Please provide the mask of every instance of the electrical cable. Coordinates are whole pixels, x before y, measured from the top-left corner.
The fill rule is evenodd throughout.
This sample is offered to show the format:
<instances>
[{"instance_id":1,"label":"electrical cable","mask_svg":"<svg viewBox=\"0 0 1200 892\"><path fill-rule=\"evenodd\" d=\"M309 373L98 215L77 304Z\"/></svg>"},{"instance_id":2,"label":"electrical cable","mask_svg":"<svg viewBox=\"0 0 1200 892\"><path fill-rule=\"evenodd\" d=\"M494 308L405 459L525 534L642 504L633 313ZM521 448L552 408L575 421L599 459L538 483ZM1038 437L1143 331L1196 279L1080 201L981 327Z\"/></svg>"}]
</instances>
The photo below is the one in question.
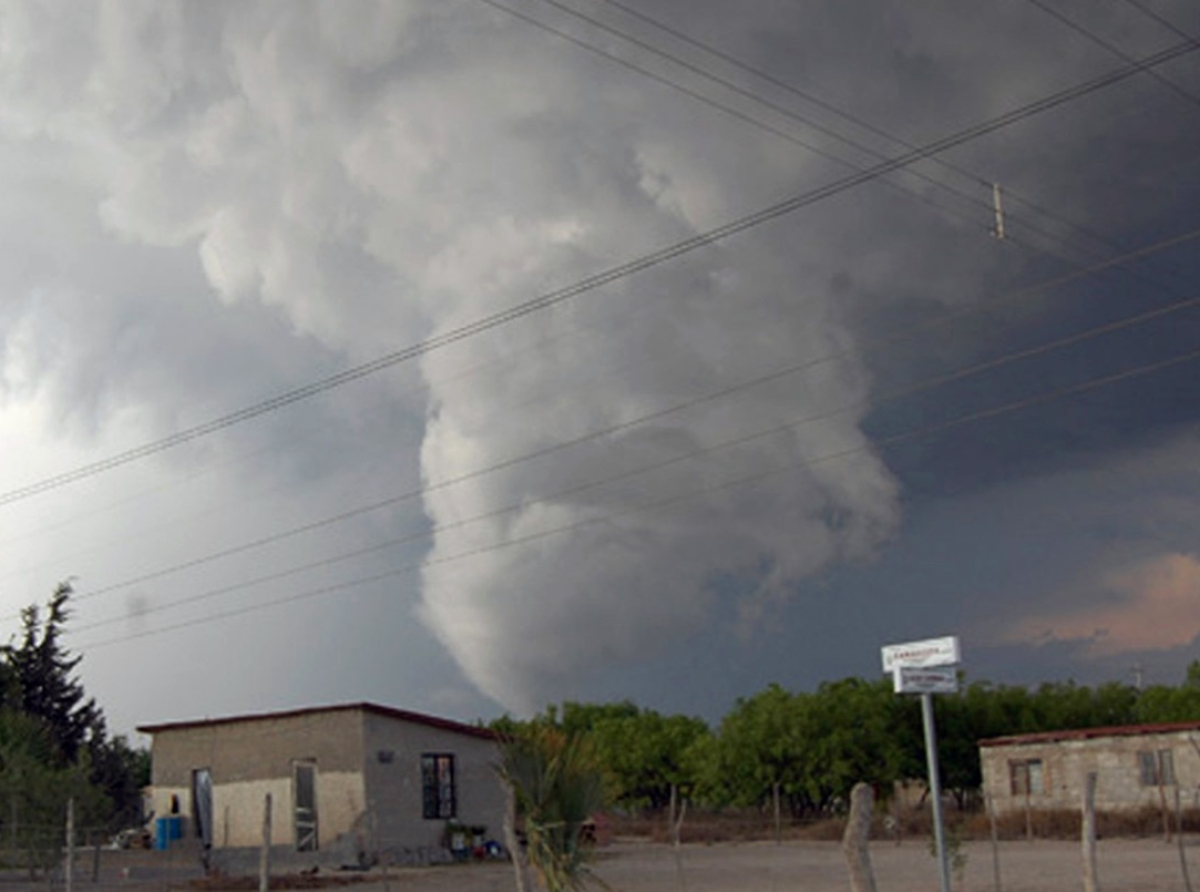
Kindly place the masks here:
<instances>
[{"instance_id":1,"label":"electrical cable","mask_svg":"<svg viewBox=\"0 0 1200 892\"><path fill-rule=\"evenodd\" d=\"M530 499L522 498L515 503L477 515L434 526L408 535L217 588L195 595L155 605L140 611L139 617L211 599L248 588L331 566L402 545L420 541L452 530L526 510L534 505L551 503L733 448L791 432L803 426L853 413L860 413L1018 362L1053 352L1150 322L1200 305L1200 294L1192 297L987 360L873 397L869 397L704 447L675 455L660 461ZM82 632L124 622L123 616L75 627L73 631ZM424 561L417 561L409 569L419 569Z\"/></svg>"},{"instance_id":2,"label":"electrical cable","mask_svg":"<svg viewBox=\"0 0 1200 892\"><path fill-rule=\"evenodd\" d=\"M696 39L617 0L600 0L604 3L681 41L823 109L867 131L910 149L915 147L901 138L782 80L759 68L747 64L727 53ZM770 108L876 157L883 157L880 153L780 106L767 102L751 92L635 37L582 14L555 0L542 0L550 5L699 74ZM1011 190L1006 193L1006 199L1028 206L1033 210L1113 247L1103 237L1030 202ZM989 181L942 158L933 158L935 163L966 178L976 185L990 186ZM1191 39L1189 35L1134 0L1124 0L1185 39ZM987 203L979 201L959 190L931 178L922 176L924 180L984 207L988 207ZM948 210L918 193L907 190L910 194L940 210ZM557 36L580 43L564 33L554 29L549 29ZM774 128L767 127L771 132L789 139L793 137ZM624 60L601 51L605 57L624 64ZM845 164L850 163L825 152L826 156ZM680 87L674 82L656 78L673 87ZM722 111L733 111L726 106L716 104ZM1048 236L1045 230L1033 228L1035 232ZM506 7L497 7L511 13ZM800 142L806 149L812 147ZM588 44L584 48L596 49ZM644 74L653 75L638 68ZM536 20L525 20L537 24Z\"/></svg>"},{"instance_id":3,"label":"electrical cable","mask_svg":"<svg viewBox=\"0 0 1200 892\"><path fill-rule=\"evenodd\" d=\"M785 91L872 134L881 137L908 150L917 148L913 143L882 128L809 91L804 90L756 66L748 64L734 56L696 38L619 0L597 0L688 45L781 90ZM1062 215L1033 201L1006 185L1004 193L1006 202L1020 205L1093 241L1109 250L1125 250L1125 248L1087 226ZM974 185L992 189L994 182L944 157L931 158L931 162L962 177ZM1125 0L1158 20L1183 39L1195 41L1191 36L1140 6L1136 0ZM1035 229L1042 235L1046 230Z\"/></svg>"},{"instance_id":4,"label":"electrical cable","mask_svg":"<svg viewBox=\"0 0 1200 892\"><path fill-rule=\"evenodd\" d=\"M467 379L484 369L490 369L496 374L496 367L515 362L523 354L587 333L589 325L573 322L568 325L555 324L558 329L554 334L540 336L529 344L517 347L508 344L502 356L470 364L441 379L442 385ZM15 536L7 536L0 540L0 548L51 530L63 528L88 517L104 513L157 493L178 487L213 472L215 468L208 467L190 473L183 479L155 485L97 508ZM423 385L416 385L391 394L391 399L362 405L362 411L369 412L377 405L390 405L395 399L420 392ZM262 446L221 462L220 466L236 465L272 450L275 446ZM74 555L87 552L104 546L103 541L92 540L87 549L59 555L52 560L57 563ZM277 491L287 485L282 482L256 491L252 494L258 496ZM43 563L26 567L21 573L33 573L52 562L48 557ZM641 311L647 305L638 303L626 312L626 318ZM18 575L16 570L0 574L0 580ZM519 406L510 404L505 410L510 411ZM161 531L163 525L157 524L154 530ZM203 516L203 512L190 517Z\"/></svg>"},{"instance_id":5,"label":"electrical cable","mask_svg":"<svg viewBox=\"0 0 1200 892\"><path fill-rule=\"evenodd\" d=\"M156 580L336 524L439 491L637 427L847 357L857 350L872 349L900 341L942 325L1015 300L1027 298L1200 238L1200 228L1143 247L1119 258L1113 258L1083 270L1078 270L1007 292L986 300L865 340L856 346L805 360L631 419L492 464L278 532L85 592L75 594L74 601L78 603L135 585ZM0 618L13 620L20 614Z\"/></svg>"},{"instance_id":6,"label":"electrical cable","mask_svg":"<svg viewBox=\"0 0 1200 892\"><path fill-rule=\"evenodd\" d=\"M977 410L937 424L923 426L862 445L851 447L732 480L725 481L601 516L590 516L569 524L535 532L502 542L478 547L451 555L428 559L419 565L411 565L324 586L150 630L146 630L100 641L76 645L77 649L93 651L132 640L194 627L302 601L389 579L432 566L454 563L473 557L526 544L601 523L608 523L626 516L661 510L706 495L767 480L780 474L944 432L954 428L1052 402L1200 359L1200 348L1093 379L987 409Z\"/></svg>"},{"instance_id":7,"label":"electrical cable","mask_svg":"<svg viewBox=\"0 0 1200 892\"><path fill-rule=\"evenodd\" d=\"M1134 58L1126 53L1119 47L1096 34L1040 0L1026 0L1031 4L1064 25L1110 53L1127 62ZM1200 108L1200 96L1190 92L1156 71L1147 71L1150 76L1194 105ZM1189 42L1195 44L1195 41L1188 37Z\"/></svg>"},{"instance_id":8,"label":"electrical cable","mask_svg":"<svg viewBox=\"0 0 1200 892\"><path fill-rule=\"evenodd\" d=\"M747 89L650 43L583 13L557 0L541 0L546 4L719 85L764 107L845 144L877 160L885 160L887 155L792 110L770 101ZM708 105L851 169L862 170L862 166L783 131L632 62L494 0L479 0L484 4L502 11L574 45L634 71ZM990 233L994 207L991 199L993 183L948 162L936 158L930 159L970 180L973 186L984 186L988 191L987 201L913 168L904 172L986 211L986 224L937 202L931 197L898 182L882 179L881 184L905 194L944 213L949 213ZM684 40L775 84L783 86L791 92L829 111L832 107L779 80L743 65L730 57L682 35ZM844 118L911 150L917 148L913 144L866 124L852 115L835 112ZM1053 234L1022 218L1021 224L1038 235L1053 240ZM1048 253L1024 244L1011 233L1011 226L1006 240L1035 252ZM1020 203L1054 220L1052 215L1028 201ZM670 34L680 33L654 22ZM631 12L647 22L655 21L647 17ZM614 6L628 11L627 7L613 1Z\"/></svg>"},{"instance_id":9,"label":"electrical cable","mask_svg":"<svg viewBox=\"0 0 1200 892\"><path fill-rule=\"evenodd\" d=\"M0 493L0 505L7 505L159 453L179 445L282 408L465 339L665 263L791 213L928 158L1064 104L1092 94L1196 50L1192 43L1177 44L1131 64L1053 93L851 175L812 189L650 253L431 337L378 358L168 436L41 480Z\"/></svg>"},{"instance_id":10,"label":"electrical cable","mask_svg":"<svg viewBox=\"0 0 1200 892\"><path fill-rule=\"evenodd\" d=\"M1131 6L1183 39L1197 42L1197 38L1193 35L1185 31L1167 19L1146 6L1138 0L1123 0L1127 5Z\"/></svg>"}]
</instances>

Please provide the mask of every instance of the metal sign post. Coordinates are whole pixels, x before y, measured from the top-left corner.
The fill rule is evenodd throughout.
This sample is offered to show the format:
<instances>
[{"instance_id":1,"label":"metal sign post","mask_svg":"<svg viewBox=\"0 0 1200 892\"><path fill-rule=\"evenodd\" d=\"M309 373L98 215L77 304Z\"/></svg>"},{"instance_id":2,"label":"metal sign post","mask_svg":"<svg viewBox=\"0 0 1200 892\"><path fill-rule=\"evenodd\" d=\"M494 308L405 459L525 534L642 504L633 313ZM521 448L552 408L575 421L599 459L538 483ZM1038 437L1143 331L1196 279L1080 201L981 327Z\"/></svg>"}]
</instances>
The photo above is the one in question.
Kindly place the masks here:
<instances>
[{"instance_id":1,"label":"metal sign post","mask_svg":"<svg viewBox=\"0 0 1200 892\"><path fill-rule=\"evenodd\" d=\"M884 671L893 673L895 692L901 694L920 694L921 702L929 786L932 802L935 842L939 866L941 892L950 892L950 873L945 838L936 734L932 697L934 693L953 693L958 690L955 665L960 661L959 641L955 636L883 647L882 654Z\"/></svg>"},{"instance_id":2,"label":"metal sign post","mask_svg":"<svg viewBox=\"0 0 1200 892\"><path fill-rule=\"evenodd\" d=\"M939 865L941 892L950 892L950 879L948 859L946 848L941 798L940 777L934 717L931 692L921 693L921 702L930 789L932 798L933 821Z\"/></svg>"}]
</instances>

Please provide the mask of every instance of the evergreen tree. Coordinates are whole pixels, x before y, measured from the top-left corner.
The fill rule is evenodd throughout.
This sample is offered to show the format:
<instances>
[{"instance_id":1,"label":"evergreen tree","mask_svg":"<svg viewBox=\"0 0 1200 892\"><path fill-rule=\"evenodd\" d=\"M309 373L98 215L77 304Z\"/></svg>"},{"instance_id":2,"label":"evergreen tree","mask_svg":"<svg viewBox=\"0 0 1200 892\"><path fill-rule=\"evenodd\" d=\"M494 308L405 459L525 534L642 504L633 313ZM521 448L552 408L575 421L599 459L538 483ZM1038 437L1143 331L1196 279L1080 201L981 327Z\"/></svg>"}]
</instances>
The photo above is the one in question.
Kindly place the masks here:
<instances>
[{"instance_id":1,"label":"evergreen tree","mask_svg":"<svg viewBox=\"0 0 1200 892\"><path fill-rule=\"evenodd\" d=\"M116 829L137 823L141 817L141 788L149 782L149 753L131 748L122 736L109 739L102 711L86 693L76 673L81 657L70 654L61 641L70 613L71 584L64 582L56 588L44 611L33 605L22 611L23 628L19 643L0 650L0 798L7 800L11 809L30 815L64 810L67 797L76 799L78 816L95 823L104 822Z\"/></svg>"},{"instance_id":2,"label":"evergreen tree","mask_svg":"<svg viewBox=\"0 0 1200 892\"><path fill-rule=\"evenodd\" d=\"M54 747L59 765L75 764L84 746L95 736L103 738L104 728L94 699L86 698L83 687L74 673L82 657L71 655L61 642L61 634L70 614L68 602L73 590L69 582L62 582L56 589L48 604L44 618L35 604L22 611L23 632L20 646L8 648L7 659L15 689L15 708L43 724Z\"/></svg>"}]
</instances>

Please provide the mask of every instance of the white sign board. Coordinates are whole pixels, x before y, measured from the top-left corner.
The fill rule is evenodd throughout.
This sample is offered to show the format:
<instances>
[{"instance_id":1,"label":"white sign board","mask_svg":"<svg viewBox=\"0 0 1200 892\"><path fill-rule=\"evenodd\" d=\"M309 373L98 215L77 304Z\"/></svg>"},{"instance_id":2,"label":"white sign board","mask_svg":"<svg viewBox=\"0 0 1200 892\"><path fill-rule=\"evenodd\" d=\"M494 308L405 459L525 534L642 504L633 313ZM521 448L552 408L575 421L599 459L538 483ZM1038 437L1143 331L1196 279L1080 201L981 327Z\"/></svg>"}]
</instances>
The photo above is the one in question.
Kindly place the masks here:
<instances>
[{"instance_id":1,"label":"white sign board","mask_svg":"<svg viewBox=\"0 0 1200 892\"><path fill-rule=\"evenodd\" d=\"M897 694L945 694L954 693L958 691L957 670L953 667L918 667L896 666L893 671L894 689Z\"/></svg>"},{"instance_id":2,"label":"white sign board","mask_svg":"<svg viewBox=\"0 0 1200 892\"><path fill-rule=\"evenodd\" d=\"M946 637L886 646L882 648L882 657L883 671L890 674L898 666L915 668L952 665L960 662L959 639L955 636Z\"/></svg>"}]
</instances>

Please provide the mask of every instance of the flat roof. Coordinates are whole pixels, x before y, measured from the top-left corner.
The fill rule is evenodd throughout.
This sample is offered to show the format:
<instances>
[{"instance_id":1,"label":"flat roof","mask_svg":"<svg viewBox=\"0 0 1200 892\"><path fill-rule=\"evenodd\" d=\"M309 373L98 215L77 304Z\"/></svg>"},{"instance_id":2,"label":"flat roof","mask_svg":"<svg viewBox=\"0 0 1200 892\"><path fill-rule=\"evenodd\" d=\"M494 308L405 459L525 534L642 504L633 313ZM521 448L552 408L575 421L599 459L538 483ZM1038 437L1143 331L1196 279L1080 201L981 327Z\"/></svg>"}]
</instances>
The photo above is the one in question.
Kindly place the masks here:
<instances>
[{"instance_id":1,"label":"flat roof","mask_svg":"<svg viewBox=\"0 0 1200 892\"><path fill-rule=\"evenodd\" d=\"M1006 745L1021 745L1094 739L1098 738L1139 736L1200 730L1200 720L1186 722L1160 723L1086 728L1033 733L993 738L979 741L979 747L988 747Z\"/></svg>"},{"instance_id":2,"label":"flat roof","mask_svg":"<svg viewBox=\"0 0 1200 892\"><path fill-rule=\"evenodd\" d=\"M397 720L418 724L482 739L495 740L499 737L489 729L429 715L367 702L317 706L242 715L171 722L137 726L139 732L152 735L160 732L182 730L257 721L294 718L326 713L349 711L361 711Z\"/></svg>"}]
</instances>

